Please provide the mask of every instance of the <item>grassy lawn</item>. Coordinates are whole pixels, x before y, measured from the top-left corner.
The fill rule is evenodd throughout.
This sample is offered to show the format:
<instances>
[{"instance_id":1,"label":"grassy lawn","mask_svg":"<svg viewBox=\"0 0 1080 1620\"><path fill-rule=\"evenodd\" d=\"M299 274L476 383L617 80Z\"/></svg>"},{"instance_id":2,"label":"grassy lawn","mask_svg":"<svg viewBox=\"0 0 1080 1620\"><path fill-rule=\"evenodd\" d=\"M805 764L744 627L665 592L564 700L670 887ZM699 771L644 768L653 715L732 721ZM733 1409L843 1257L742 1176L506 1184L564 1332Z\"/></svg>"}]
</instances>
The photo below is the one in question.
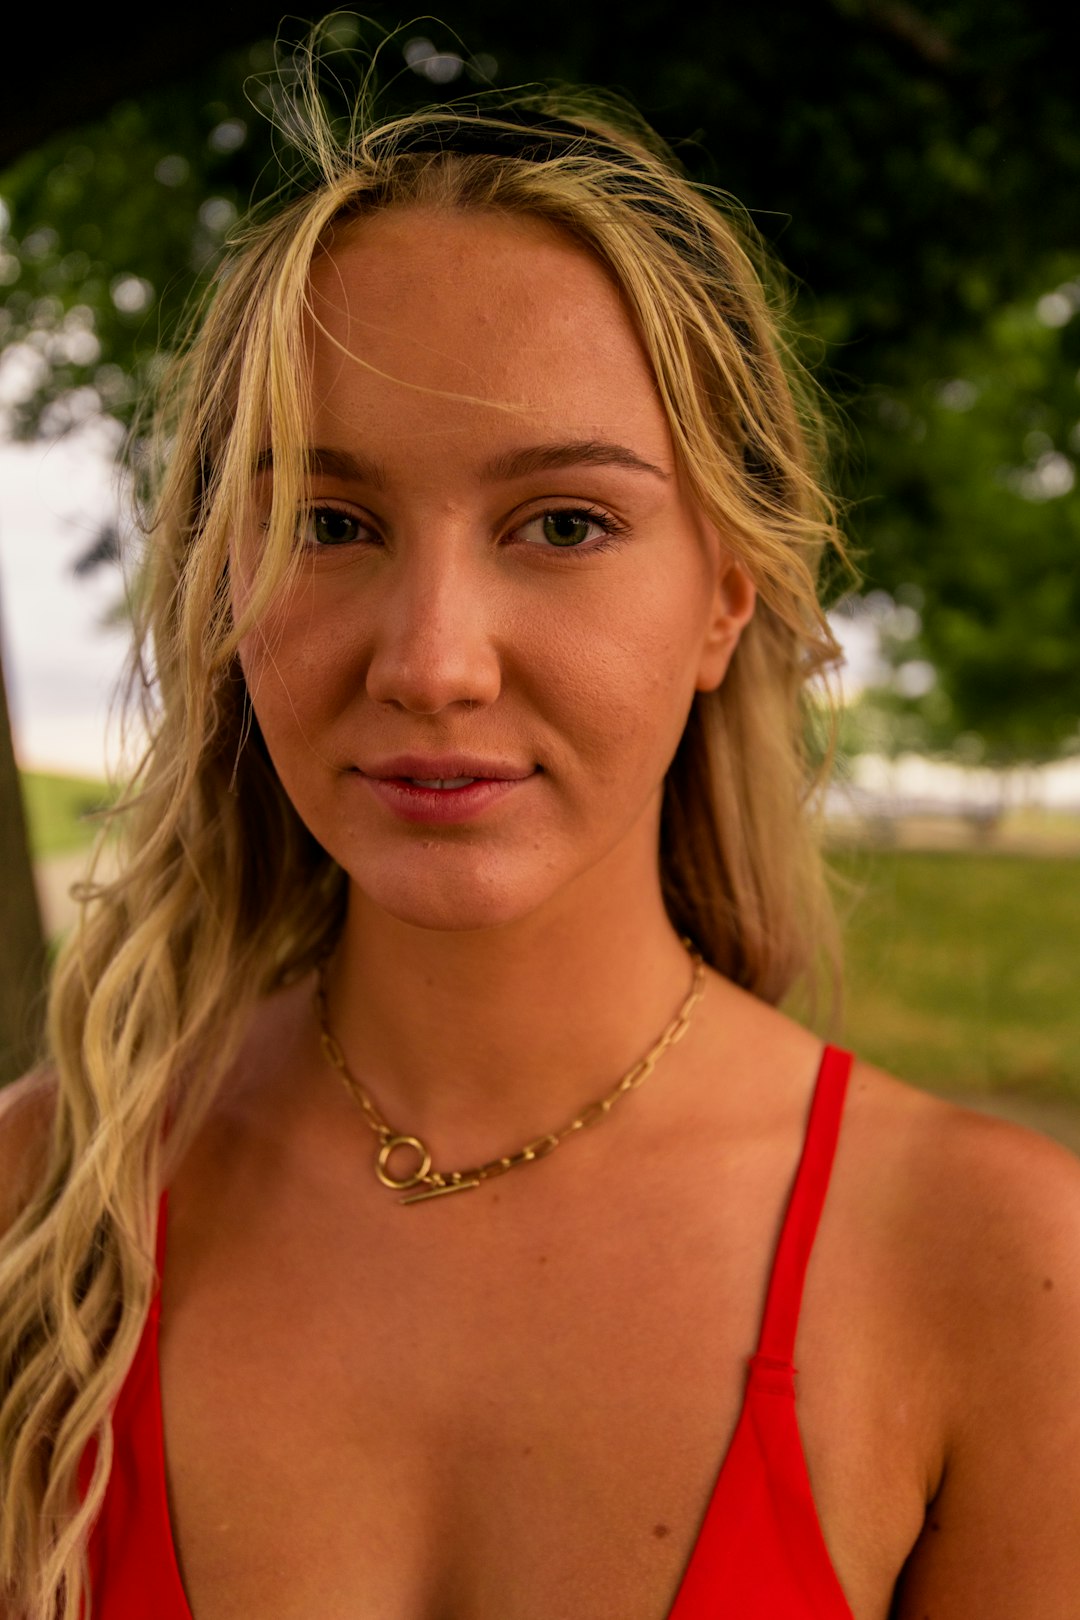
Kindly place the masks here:
<instances>
[{"instance_id":1,"label":"grassy lawn","mask_svg":"<svg viewBox=\"0 0 1080 1620\"><path fill-rule=\"evenodd\" d=\"M1030 857L1003 853L864 849L836 852L830 860L850 890L846 898L847 1012L840 1039L860 1055L913 1082L949 1093L1017 1092L1039 1099L1080 1101L1080 859L1069 856ZM22 776L35 858L62 854L90 844L95 828L85 816L107 800L104 783L27 772Z\"/></svg>"},{"instance_id":2,"label":"grassy lawn","mask_svg":"<svg viewBox=\"0 0 1080 1620\"><path fill-rule=\"evenodd\" d=\"M33 857L37 859L67 853L87 846L93 841L100 823L86 818L110 801L110 790L102 781L29 771L20 773Z\"/></svg>"},{"instance_id":3,"label":"grassy lawn","mask_svg":"<svg viewBox=\"0 0 1080 1620\"><path fill-rule=\"evenodd\" d=\"M1042 1098L1080 1100L1080 859L1034 858L1005 854L865 850L833 855L833 865L856 889L845 904L848 979L843 1043L905 1079L942 1091L1022 1091Z\"/></svg>"}]
</instances>

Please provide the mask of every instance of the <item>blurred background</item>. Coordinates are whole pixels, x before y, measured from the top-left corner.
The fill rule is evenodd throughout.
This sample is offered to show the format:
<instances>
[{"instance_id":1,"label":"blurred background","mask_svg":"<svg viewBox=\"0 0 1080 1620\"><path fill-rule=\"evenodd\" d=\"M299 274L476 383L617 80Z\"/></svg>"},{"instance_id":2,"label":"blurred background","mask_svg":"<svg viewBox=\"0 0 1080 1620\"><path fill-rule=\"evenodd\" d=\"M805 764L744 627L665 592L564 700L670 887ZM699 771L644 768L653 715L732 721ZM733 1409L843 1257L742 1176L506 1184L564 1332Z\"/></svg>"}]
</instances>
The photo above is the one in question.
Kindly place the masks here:
<instances>
[{"instance_id":1,"label":"blurred background","mask_svg":"<svg viewBox=\"0 0 1080 1620\"><path fill-rule=\"evenodd\" d=\"M438 20L370 4L366 19L339 13L327 27L343 103L358 78L347 52L378 50L379 107L388 111L495 87L564 80L622 91L671 143L691 174L736 196L793 276L801 350L838 409L845 440L835 468L864 582L829 602L846 655L841 751L828 801L830 855L841 881L849 970L843 1041L906 1079L1033 1123L1080 1148L1080 498L1080 128L1075 60L1058 6L1012 0L765 0L760 6L628 4L609 10L550 0L517 9L478 0L446 0ZM316 8L292 14L256 2L148 13L134 27L99 11L45 32L27 15L6 29L10 73L0 114L0 823L0 1080L20 1071L33 1047L45 958L74 914L66 891L82 870L99 809L126 763L108 705L126 652L131 553L125 504L141 447L127 432L134 403L175 346L180 313L211 274L238 215L278 187L289 144L267 116Z\"/></svg>"}]
</instances>

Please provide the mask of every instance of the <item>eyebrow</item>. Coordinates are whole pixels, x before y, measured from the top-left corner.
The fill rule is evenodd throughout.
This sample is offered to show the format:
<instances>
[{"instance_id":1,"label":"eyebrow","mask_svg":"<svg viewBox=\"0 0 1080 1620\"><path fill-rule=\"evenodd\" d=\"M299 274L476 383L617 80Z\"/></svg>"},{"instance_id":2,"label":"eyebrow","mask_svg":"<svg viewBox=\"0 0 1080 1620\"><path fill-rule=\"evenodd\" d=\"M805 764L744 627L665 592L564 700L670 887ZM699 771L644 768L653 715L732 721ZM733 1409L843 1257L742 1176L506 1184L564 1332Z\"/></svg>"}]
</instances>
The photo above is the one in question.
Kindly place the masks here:
<instances>
[{"instance_id":1,"label":"eyebrow","mask_svg":"<svg viewBox=\"0 0 1080 1620\"><path fill-rule=\"evenodd\" d=\"M545 444L503 453L487 463L482 470L482 477L492 481L511 481L534 472L578 465L604 466L609 465L646 473L667 481L671 476L659 467L647 461L630 448L604 440L582 440Z\"/></svg>"},{"instance_id":2,"label":"eyebrow","mask_svg":"<svg viewBox=\"0 0 1080 1620\"><path fill-rule=\"evenodd\" d=\"M608 441L591 439L548 443L504 452L487 462L480 470L481 479L491 482L510 482L533 473L581 465L618 467L651 475L664 481L670 481L671 474L641 457L629 447ZM303 452L306 471L362 482L375 489L384 489L388 482L385 471L378 462L361 454L316 445ZM273 470L273 452L265 447L256 455L253 466L253 476Z\"/></svg>"},{"instance_id":3,"label":"eyebrow","mask_svg":"<svg viewBox=\"0 0 1080 1620\"><path fill-rule=\"evenodd\" d=\"M318 473L364 483L379 490L385 486L386 478L381 466L371 458L343 450L317 446L304 449L302 456L305 470L310 473ZM256 476L273 470L274 460L272 448L266 447L258 452L253 462L252 475Z\"/></svg>"}]
</instances>

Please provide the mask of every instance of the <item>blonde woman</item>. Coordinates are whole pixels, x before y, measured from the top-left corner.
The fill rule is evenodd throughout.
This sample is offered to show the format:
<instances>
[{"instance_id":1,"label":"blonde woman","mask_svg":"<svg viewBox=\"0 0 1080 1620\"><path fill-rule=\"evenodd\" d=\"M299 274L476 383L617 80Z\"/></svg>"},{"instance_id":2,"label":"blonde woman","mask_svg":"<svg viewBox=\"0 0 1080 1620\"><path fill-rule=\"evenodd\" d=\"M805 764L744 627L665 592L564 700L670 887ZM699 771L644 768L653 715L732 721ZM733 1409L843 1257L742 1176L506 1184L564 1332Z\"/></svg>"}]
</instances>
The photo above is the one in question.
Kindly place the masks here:
<instances>
[{"instance_id":1,"label":"blonde woman","mask_svg":"<svg viewBox=\"0 0 1080 1620\"><path fill-rule=\"evenodd\" d=\"M937 1103L819 1039L777 1006L828 955L829 910L813 825L807 680L836 657L815 587L823 554L838 547L812 420L743 232L633 120L566 98L422 114L360 129L339 149L321 132L319 184L238 241L182 372L150 542L144 666L153 671L152 743L132 799L124 870L93 897L52 984L47 1065L4 1097L0 1142L6 1235L0 1257L0 1612L10 1620L926 1620L1072 1620L1080 1597L1080 1184L1074 1160L1043 1140Z\"/></svg>"}]
</instances>

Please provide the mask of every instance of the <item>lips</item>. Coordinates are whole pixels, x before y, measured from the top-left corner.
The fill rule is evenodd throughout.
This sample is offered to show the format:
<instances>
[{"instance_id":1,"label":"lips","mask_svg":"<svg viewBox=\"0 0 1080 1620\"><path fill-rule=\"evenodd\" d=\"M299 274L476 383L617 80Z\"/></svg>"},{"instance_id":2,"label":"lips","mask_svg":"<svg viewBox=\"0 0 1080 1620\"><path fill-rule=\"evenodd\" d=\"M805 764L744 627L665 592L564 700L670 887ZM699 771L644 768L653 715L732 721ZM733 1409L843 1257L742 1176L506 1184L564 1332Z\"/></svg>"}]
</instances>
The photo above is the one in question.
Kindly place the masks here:
<instances>
[{"instance_id":1,"label":"lips","mask_svg":"<svg viewBox=\"0 0 1080 1620\"><path fill-rule=\"evenodd\" d=\"M379 803L403 821L429 825L450 825L474 820L489 812L496 813L495 807L504 801L528 790L526 778L475 778L460 786L429 787L417 782L410 777L383 777L356 772L357 778ZM529 779L538 772L527 772Z\"/></svg>"},{"instance_id":2,"label":"lips","mask_svg":"<svg viewBox=\"0 0 1080 1620\"><path fill-rule=\"evenodd\" d=\"M470 777L461 777L453 779L424 780L415 778L402 778L401 780L411 783L416 786L443 791L458 789L469 785L474 781L479 779Z\"/></svg>"},{"instance_id":3,"label":"lips","mask_svg":"<svg viewBox=\"0 0 1080 1620\"><path fill-rule=\"evenodd\" d=\"M388 780L403 780L415 783L451 782L480 780L511 781L521 780L533 774L540 767L510 760L461 754L430 756L404 754L369 762L358 767L363 775Z\"/></svg>"}]
</instances>

